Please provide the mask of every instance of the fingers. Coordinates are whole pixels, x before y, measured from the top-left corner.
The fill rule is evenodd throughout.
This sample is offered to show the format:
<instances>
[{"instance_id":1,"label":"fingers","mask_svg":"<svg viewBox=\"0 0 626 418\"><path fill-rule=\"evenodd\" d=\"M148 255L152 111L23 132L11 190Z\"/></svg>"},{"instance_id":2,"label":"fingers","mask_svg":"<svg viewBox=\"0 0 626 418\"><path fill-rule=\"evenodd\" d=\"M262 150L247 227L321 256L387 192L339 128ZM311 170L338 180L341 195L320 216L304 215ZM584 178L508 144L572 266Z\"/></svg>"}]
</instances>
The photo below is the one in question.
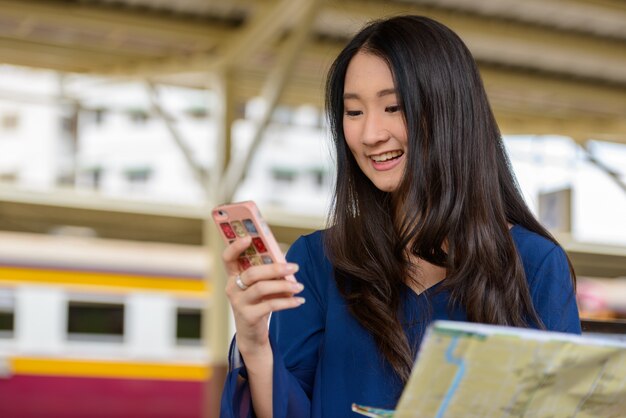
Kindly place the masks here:
<instances>
[{"instance_id":1,"label":"fingers","mask_svg":"<svg viewBox=\"0 0 626 418\"><path fill-rule=\"evenodd\" d=\"M271 264L259 266L255 266L250 268L241 274L242 280L249 287L260 281L267 280L279 279L289 275L291 275L298 271L299 266L294 263L288 263L284 264Z\"/></svg>"},{"instance_id":2,"label":"fingers","mask_svg":"<svg viewBox=\"0 0 626 418\"><path fill-rule=\"evenodd\" d=\"M246 304L253 304L273 298L289 297L302 291L305 287L300 283L295 283L284 280L263 280L252 286L244 292L241 292L240 299Z\"/></svg>"},{"instance_id":3,"label":"fingers","mask_svg":"<svg viewBox=\"0 0 626 418\"><path fill-rule=\"evenodd\" d=\"M225 265L227 271L229 275L236 274L240 270L238 265L237 260L240 254L246 250L251 244L251 236L246 236L236 240L226 247L222 253L222 258Z\"/></svg>"},{"instance_id":4,"label":"fingers","mask_svg":"<svg viewBox=\"0 0 626 418\"><path fill-rule=\"evenodd\" d=\"M300 283L295 283L285 280L259 280L255 284L244 291L234 285L227 287L227 294L232 305L238 330L254 327L261 323L267 323L267 317L271 312L295 308L306 302L304 298L293 295L302 291L305 287Z\"/></svg>"},{"instance_id":5,"label":"fingers","mask_svg":"<svg viewBox=\"0 0 626 418\"><path fill-rule=\"evenodd\" d=\"M297 271L298 267L296 264L291 263L287 264L276 264L252 267L242 273L233 275L229 278L226 288L226 293L228 297L233 305L241 303L252 303L261 297L267 297L271 295L282 295L299 293L304 288L301 284L295 281L282 280L280 277L288 273ZM237 282L238 277L244 286L242 288ZM248 297L243 297L244 293Z\"/></svg>"}]
</instances>

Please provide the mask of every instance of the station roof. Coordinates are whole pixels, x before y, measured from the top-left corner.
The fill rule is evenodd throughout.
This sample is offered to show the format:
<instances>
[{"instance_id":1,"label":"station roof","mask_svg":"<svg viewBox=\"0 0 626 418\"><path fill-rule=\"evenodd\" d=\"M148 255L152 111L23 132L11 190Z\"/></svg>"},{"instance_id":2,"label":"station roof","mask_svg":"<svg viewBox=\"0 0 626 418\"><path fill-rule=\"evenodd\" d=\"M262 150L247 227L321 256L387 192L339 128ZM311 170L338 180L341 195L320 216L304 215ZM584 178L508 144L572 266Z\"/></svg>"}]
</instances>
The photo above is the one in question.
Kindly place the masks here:
<instances>
[{"instance_id":1,"label":"station roof","mask_svg":"<svg viewBox=\"0 0 626 418\"><path fill-rule=\"evenodd\" d=\"M503 132L509 134L564 134L582 142L590 138L626 143L626 3L616 0L587 1L581 0L474 0L326 0L320 2L310 40L301 53L282 100L286 104L311 103L321 105L324 75L330 62L351 34L368 20L397 14L410 13L430 16L448 25L464 39L479 63L491 101ZM202 88L211 88L211 72L226 67L235 77L236 95L241 100L258 95L269 71L276 62L279 48L299 26L302 5L312 0L177 0L0 0L0 62L56 70L71 74L95 74L124 79L135 78Z\"/></svg>"}]
</instances>

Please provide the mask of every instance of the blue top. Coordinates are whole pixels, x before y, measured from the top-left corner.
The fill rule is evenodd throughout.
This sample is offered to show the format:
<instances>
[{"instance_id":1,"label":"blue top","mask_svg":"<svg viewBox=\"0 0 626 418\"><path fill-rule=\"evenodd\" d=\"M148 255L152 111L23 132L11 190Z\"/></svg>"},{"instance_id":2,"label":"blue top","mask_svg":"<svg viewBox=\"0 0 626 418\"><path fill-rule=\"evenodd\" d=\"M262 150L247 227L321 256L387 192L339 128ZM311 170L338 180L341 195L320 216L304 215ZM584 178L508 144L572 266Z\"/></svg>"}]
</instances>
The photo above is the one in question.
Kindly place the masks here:
<instances>
[{"instance_id":1,"label":"blue top","mask_svg":"<svg viewBox=\"0 0 626 418\"><path fill-rule=\"evenodd\" d=\"M373 338L349 312L334 280L332 265L324 253L322 235L320 231L298 239L288 252L287 259L301 266L296 278L305 286L301 295L306 298L306 303L297 308L273 313L270 325L270 339L274 352L273 401L274 418L319 418L359 416L351 411L351 404L356 403L391 409L395 408L403 388L390 366L379 353ZM579 316L567 261L563 250L552 242L516 224L510 231L522 261L535 309L548 330L575 333L581 333ZM253 417L245 370L233 343L230 359L231 367L223 393L221 411L221 417ZM463 309L450 310L448 306L449 295L448 291L437 291L436 285L418 295L408 287L403 303L406 318L414 318L427 312L431 313L430 321L439 319L466 321L466 314ZM411 343L419 345L423 334L423 325L403 324Z\"/></svg>"}]
</instances>

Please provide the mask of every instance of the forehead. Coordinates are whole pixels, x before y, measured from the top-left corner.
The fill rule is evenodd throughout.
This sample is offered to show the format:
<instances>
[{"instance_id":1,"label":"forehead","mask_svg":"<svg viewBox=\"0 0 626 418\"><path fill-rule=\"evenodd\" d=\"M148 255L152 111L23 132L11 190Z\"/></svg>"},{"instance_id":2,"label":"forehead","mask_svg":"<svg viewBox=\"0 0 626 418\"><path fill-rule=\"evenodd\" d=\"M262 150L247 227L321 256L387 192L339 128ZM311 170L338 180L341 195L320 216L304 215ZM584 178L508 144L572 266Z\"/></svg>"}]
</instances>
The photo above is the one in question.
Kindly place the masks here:
<instances>
[{"instance_id":1,"label":"forehead","mask_svg":"<svg viewBox=\"0 0 626 418\"><path fill-rule=\"evenodd\" d=\"M393 77L390 69L386 61L376 55L363 52L358 52L352 59L349 64L346 72L344 90L346 92L366 91L368 90L377 91L394 87Z\"/></svg>"}]
</instances>

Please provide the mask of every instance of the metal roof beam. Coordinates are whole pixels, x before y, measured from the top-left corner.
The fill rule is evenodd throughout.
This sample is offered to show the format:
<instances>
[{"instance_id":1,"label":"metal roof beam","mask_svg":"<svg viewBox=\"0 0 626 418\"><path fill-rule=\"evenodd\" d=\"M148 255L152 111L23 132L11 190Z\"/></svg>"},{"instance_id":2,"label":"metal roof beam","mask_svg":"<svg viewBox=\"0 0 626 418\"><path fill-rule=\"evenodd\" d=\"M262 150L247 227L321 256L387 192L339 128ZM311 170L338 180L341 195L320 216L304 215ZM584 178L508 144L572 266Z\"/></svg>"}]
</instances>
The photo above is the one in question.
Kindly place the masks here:
<instances>
[{"instance_id":1,"label":"metal roof beam","mask_svg":"<svg viewBox=\"0 0 626 418\"><path fill-rule=\"evenodd\" d=\"M623 70L626 66L625 41L612 38L602 38L595 36L586 36L578 32L568 32L527 24L474 15L465 15L409 3L346 0L341 2L329 2L320 8L320 16L315 26L317 34L343 38L348 37L366 21L388 15L411 13L428 15L452 27L467 43L478 60L529 69L537 69L565 75L608 81L626 85L626 74ZM295 2L286 2L279 18L273 19L273 24L266 26L267 16L273 16L268 11L257 19L258 24L252 24L248 33L240 38L254 41L223 43L227 55L209 53L205 50L196 53L173 55L163 60L150 59L128 64L119 63L108 67L100 67L94 70L106 74L133 74L149 76L179 72L204 71L222 60L229 61L233 57L242 57L244 62L263 45L272 46L271 37L284 28L284 16L290 16L288 7Z\"/></svg>"},{"instance_id":2,"label":"metal roof beam","mask_svg":"<svg viewBox=\"0 0 626 418\"><path fill-rule=\"evenodd\" d=\"M105 52L94 48L80 48L73 46L69 47L61 45L42 42L36 42L5 38L0 38L0 52L1 62L16 65L21 65L82 73L92 72L94 68L109 65L113 62L120 61L127 65L139 58L129 55L114 51Z\"/></svg>"},{"instance_id":3,"label":"metal roof beam","mask_svg":"<svg viewBox=\"0 0 626 418\"><path fill-rule=\"evenodd\" d=\"M269 72L261 93L265 106L262 116L257 123L251 144L247 150L242 161L231 161L226 171L220 195L225 202L232 199L238 185L244 177L254 154L261 142L262 136L280 99L293 70L297 58L309 37L313 22L318 11L318 7L321 0L303 0L297 1L289 0L304 12L302 17L283 46L271 72Z\"/></svg>"},{"instance_id":4,"label":"metal roof beam","mask_svg":"<svg viewBox=\"0 0 626 418\"><path fill-rule=\"evenodd\" d=\"M0 187L0 229L5 230L47 233L51 228L61 225L73 225L95 228L101 237L189 244L199 245L202 238L202 222L206 215L206 208L162 204L151 202L125 201L102 197L95 194L87 198L84 192L78 193L69 191L50 193L18 191L11 187ZM572 241L571 236L556 236L570 256L579 275L606 277L626 277L626 247L593 243L583 243ZM278 241L284 243L291 243L299 236L324 227L324 219L318 217L295 215L276 208L263 208L264 215Z\"/></svg>"},{"instance_id":5,"label":"metal roof beam","mask_svg":"<svg viewBox=\"0 0 626 418\"><path fill-rule=\"evenodd\" d=\"M516 0L405 0L407 2L440 8L444 8L496 18L528 23L534 25L542 25L572 32L577 32L606 37L626 39L626 7L622 0L613 1L607 0L600 2L594 2L582 0L526 0L522 1Z\"/></svg>"},{"instance_id":6,"label":"metal roof beam","mask_svg":"<svg viewBox=\"0 0 626 418\"><path fill-rule=\"evenodd\" d=\"M161 105L157 86L152 83L146 83L146 87L152 108L161 119L174 142L180 151L190 170L198 183L198 185L207 195L207 175L206 171L202 166L195 158L192 151L188 146L177 127L175 121L165 110Z\"/></svg>"},{"instance_id":7,"label":"metal roof beam","mask_svg":"<svg viewBox=\"0 0 626 418\"><path fill-rule=\"evenodd\" d=\"M518 22L475 15L452 13L448 10L435 9L406 2L393 2L381 3L374 1L345 0L340 2L331 2L332 6L325 9L319 21L335 21L334 28L347 28L346 35L365 22L385 16L410 13L426 15L447 25L457 32L468 45L476 59L491 62L526 68L534 68L557 73L589 78L601 79L626 85L626 43L624 39L603 38L586 36L577 32L565 32Z\"/></svg>"},{"instance_id":8,"label":"metal roof beam","mask_svg":"<svg viewBox=\"0 0 626 418\"><path fill-rule=\"evenodd\" d=\"M275 42L294 22L299 20L302 10L297 1L281 0L271 6L261 9L244 28L240 33L233 34L230 38L235 40L224 40L212 53L202 52L191 54L174 54L165 59L149 59L128 65L120 64L107 67L100 69L101 73L109 75L122 75L135 74L145 77L153 77L157 75L180 72L200 71L204 72L219 71L225 68L229 70L234 66L246 64L250 56L265 48L271 48Z\"/></svg>"},{"instance_id":9,"label":"metal roof beam","mask_svg":"<svg viewBox=\"0 0 626 418\"><path fill-rule=\"evenodd\" d=\"M28 20L33 28L37 23L48 27L55 26L62 26L84 31L88 34L104 33L109 35L109 39L114 45L122 39L127 38L138 37L175 44L184 43L211 45L217 40L225 40L237 30L227 23L220 25L218 20L212 21L177 16L173 14L165 15L150 14L137 10L126 8L119 9L99 7L81 2L57 2L30 0L26 1L18 0L0 0L0 6L3 21L14 20L22 21Z\"/></svg>"}]
</instances>

